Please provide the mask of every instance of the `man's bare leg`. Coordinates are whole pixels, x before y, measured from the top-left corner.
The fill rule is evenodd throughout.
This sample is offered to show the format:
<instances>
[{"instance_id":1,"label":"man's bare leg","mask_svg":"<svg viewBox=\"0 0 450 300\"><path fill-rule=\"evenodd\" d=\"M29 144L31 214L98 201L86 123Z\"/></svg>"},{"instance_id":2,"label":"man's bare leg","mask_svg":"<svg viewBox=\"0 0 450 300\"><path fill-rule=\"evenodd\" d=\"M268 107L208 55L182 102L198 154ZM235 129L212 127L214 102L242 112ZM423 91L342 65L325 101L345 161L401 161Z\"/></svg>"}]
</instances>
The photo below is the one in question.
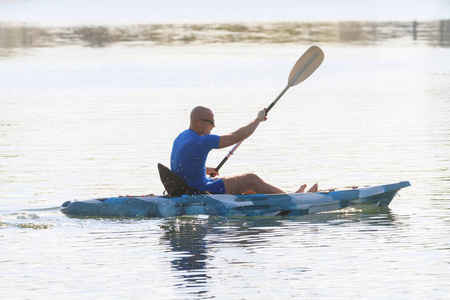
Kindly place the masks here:
<instances>
[{"instance_id":1,"label":"man's bare leg","mask_svg":"<svg viewBox=\"0 0 450 300\"><path fill-rule=\"evenodd\" d=\"M233 194L242 194L249 190L253 190L256 194L276 194L285 193L284 191L278 188L263 181L260 177L255 174L251 173L241 175L226 177L222 178L225 186L226 193Z\"/></svg>"},{"instance_id":2,"label":"man's bare leg","mask_svg":"<svg viewBox=\"0 0 450 300\"><path fill-rule=\"evenodd\" d=\"M226 177L222 178L225 186L226 193L233 194L242 194L252 189L256 194L276 194L287 193L282 190L274 186L267 183L261 179L258 175L252 173L249 173L241 175ZM308 191L309 193L313 193L318 191L318 185L316 182ZM296 193L304 193L306 188L306 184L303 184Z\"/></svg>"}]
</instances>

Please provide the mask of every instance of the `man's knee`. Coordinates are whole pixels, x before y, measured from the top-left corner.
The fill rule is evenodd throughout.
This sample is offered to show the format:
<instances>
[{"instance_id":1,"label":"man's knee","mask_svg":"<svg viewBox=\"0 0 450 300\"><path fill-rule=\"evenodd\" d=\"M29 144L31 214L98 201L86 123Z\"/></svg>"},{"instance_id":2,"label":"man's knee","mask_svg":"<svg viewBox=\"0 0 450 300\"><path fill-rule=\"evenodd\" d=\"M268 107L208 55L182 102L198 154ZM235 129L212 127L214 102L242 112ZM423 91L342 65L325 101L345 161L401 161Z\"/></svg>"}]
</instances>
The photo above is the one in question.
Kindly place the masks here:
<instances>
[{"instance_id":1,"label":"man's knee","mask_svg":"<svg viewBox=\"0 0 450 300\"><path fill-rule=\"evenodd\" d=\"M257 175L253 173L248 173L244 175L244 177L246 180L247 185L249 185L249 188L254 188L262 181L260 177Z\"/></svg>"},{"instance_id":2,"label":"man's knee","mask_svg":"<svg viewBox=\"0 0 450 300\"><path fill-rule=\"evenodd\" d=\"M225 183L226 193L242 193L248 190L255 189L259 186L260 182L262 181L258 175L251 173L247 173L241 175L223 178L224 185Z\"/></svg>"}]
</instances>

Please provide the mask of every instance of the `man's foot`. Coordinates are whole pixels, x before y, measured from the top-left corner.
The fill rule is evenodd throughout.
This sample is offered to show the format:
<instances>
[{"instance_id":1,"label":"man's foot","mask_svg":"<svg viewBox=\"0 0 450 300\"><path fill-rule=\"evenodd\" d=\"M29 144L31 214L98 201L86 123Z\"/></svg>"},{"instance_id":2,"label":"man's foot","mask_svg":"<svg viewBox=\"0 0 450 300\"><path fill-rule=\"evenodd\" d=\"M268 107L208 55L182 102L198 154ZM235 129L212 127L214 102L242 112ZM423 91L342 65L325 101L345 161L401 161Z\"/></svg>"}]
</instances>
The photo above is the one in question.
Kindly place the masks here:
<instances>
[{"instance_id":1,"label":"man's foot","mask_svg":"<svg viewBox=\"0 0 450 300\"><path fill-rule=\"evenodd\" d=\"M318 185L317 183L313 185L308 191L308 193L314 193L318 192Z\"/></svg>"},{"instance_id":2,"label":"man's foot","mask_svg":"<svg viewBox=\"0 0 450 300\"><path fill-rule=\"evenodd\" d=\"M304 184L295 192L298 193L304 193L305 190L307 185L305 184Z\"/></svg>"}]
</instances>

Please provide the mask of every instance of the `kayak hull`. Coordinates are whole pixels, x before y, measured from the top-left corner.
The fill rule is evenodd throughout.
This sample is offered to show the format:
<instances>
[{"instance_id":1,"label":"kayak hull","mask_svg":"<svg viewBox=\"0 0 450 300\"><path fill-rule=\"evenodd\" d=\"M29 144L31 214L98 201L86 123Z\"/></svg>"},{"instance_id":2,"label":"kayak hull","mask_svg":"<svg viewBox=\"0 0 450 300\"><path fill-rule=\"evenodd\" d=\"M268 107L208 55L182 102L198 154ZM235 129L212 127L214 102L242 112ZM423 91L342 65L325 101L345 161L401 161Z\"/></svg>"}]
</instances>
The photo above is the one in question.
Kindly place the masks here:
<instances>
[{"instance_id":1,"label":"kayak hull","mask_svg":"<svg viewBox=\"0 0 450 300\"><path fill-rule=\"evenodd\" d=\"M184 195L180 197L149 196L135 197L135 196L100 198L81 201L67 201L61 205L61 212L69 216L84 217L114 217L137 218L168 217L191 215L238 216L248 217L265 216L297 216L341 209L356 204L370 204L380 206L388 206L399 190L411 184L407 181L397 183L359 188L313 193L283 194L267 195L263 194L241 195L220 194L208 195Z\"/></svg>"}]
</instances>

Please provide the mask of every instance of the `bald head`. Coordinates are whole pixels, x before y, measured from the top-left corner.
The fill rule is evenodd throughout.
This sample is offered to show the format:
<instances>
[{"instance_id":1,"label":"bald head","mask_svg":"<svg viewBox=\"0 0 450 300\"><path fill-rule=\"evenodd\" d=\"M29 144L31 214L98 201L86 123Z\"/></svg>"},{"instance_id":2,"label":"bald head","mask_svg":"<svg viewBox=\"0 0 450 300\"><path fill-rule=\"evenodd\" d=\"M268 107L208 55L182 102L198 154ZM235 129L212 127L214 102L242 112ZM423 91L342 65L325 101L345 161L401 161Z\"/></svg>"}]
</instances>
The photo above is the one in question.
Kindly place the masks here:
<instances>
[{"instance_id":1,"label":"bald head","mask_svg":"<svg viewBox=\"0 0 450 300\"><path fill-rule=\"evenodd\" d=\"M201 106L197 106L191 111L190 118L190 124L193 125L197 120L206 119L208 120L213 119L213 112L208 108Z\"/></svg>"},{"instance_id":2,"label":"bald head","mask_svg":"<svg viewBox=\"0 0 450 300\"><path fill-rule=\"evenodd\" d=\"M195 131L200 135L204 135L209 134L214 127L214 115L211 109L201 106L197 106L191 111L190 120L190 124L189 128Z\"/></svg>"}]
</instances>

